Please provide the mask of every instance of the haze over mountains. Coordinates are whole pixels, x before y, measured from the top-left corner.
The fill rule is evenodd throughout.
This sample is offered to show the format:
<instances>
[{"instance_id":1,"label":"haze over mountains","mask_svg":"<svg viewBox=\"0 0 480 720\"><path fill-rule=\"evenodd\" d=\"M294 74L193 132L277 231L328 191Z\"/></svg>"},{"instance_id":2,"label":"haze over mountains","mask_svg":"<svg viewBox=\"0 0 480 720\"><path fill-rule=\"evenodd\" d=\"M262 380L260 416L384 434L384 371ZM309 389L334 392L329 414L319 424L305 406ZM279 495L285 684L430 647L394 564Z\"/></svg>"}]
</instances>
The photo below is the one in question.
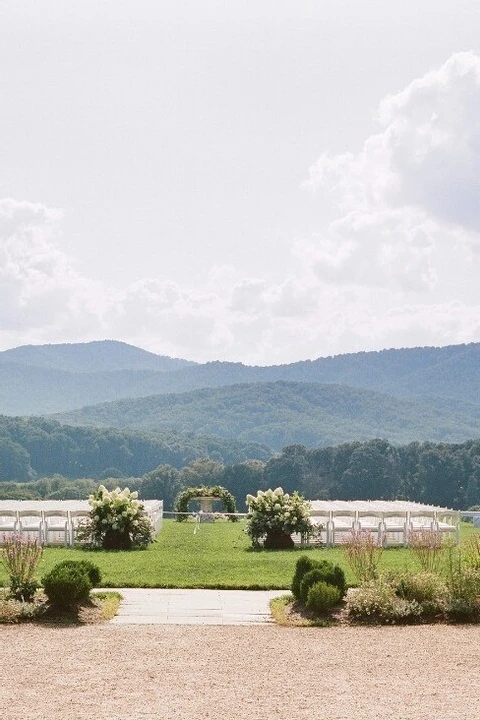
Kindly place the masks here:
<instances>
[{"instance_id":1,"label":"haze over mountains","mask_svg":"<svg viewBox=\"0 0 480 720\"><path fill-rule=\"evenodd\" d=\"M270 367L250 367L240 363L212 362L203 365L156 355L117 341L101 341L87 344L26 346L0 353L0 412L7 415L39 415L63 413L56 418L66 424L88 424L136 429L172 429L265 443L276 449L293 442L316 446L384 436L395 443L413 440L441 440L457 442L480 436L480 343L439 348L419 348L357 353Z\"/></svg>"}]
</instances>

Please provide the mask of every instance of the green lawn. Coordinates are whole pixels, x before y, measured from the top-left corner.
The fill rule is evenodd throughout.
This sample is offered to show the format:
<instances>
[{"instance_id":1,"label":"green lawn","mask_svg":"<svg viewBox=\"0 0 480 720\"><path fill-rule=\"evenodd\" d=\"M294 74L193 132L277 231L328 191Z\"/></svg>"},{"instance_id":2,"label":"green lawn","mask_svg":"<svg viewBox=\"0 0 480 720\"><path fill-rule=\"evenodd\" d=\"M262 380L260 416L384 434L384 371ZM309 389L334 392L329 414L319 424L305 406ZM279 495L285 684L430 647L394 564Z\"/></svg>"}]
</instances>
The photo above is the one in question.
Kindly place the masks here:
<instances>
[{"instance_id":1,"label":"green lawn","mask_svg":"<svg viewBox=\"0 0 480 720\"><path fill-rule=\"evenodd\" d=\"M276 551L254 551L249 548L250 541L243 531L243 523L226 523L202 524L195 535L193 522L178 523L171 520L165 520L157 539L147 550L135 551L89 551L76 548L51 547L45 549L37 573L38 580L57 563L65 559L89 559L99 566L103 575L103 585L107 587L185 587L257 589L289 589L296 561L302 552L307 552L314 558L325 558L344 567L348 583L353 583L354 579L344 561L341 548ZM383 552L381 567L402 570L416 566L409 550L392 548ZM7 585L7 575L0 563L0 585ZM472 532L472 526L463 524L462 537Z\"/></svg>"}]
</instances>

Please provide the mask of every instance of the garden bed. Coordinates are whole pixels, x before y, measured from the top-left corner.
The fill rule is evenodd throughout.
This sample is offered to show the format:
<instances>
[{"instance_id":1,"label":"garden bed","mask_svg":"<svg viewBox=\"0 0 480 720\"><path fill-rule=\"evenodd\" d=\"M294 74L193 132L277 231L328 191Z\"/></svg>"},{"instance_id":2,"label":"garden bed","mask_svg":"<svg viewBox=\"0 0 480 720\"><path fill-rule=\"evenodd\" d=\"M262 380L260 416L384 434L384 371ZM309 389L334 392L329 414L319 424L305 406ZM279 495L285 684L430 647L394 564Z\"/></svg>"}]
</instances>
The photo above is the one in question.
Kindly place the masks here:
<instances>
[{"instance_id":1,"label":"garden bed","mask_svg":"<svg viewBox=\"0 0 480 720\"><path fill-rule=\"evenodd\" d=\"M46 596L40 592L36 594L32 602L24 603L9 599L7 590L0 590L0 624L12 624L30 622L53 624L90 624L104 622L114 617L118 610L121 599L120 594L115 592L101 592L92 594L88 602L81 606L70 610L62 610L51 608L48 604Z\"/></svg>"}]
</instances>

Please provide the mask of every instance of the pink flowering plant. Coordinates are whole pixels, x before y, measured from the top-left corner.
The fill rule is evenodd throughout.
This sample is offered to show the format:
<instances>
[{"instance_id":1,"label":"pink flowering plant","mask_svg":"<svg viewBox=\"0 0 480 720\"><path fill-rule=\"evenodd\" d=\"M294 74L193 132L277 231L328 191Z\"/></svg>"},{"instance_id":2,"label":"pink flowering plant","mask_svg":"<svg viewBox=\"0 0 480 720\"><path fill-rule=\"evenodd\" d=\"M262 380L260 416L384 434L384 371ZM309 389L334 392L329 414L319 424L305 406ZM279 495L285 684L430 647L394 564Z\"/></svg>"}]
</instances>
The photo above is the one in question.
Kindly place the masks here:
<instances>
[{"instance_id":1,"label":"pink flowering plant","mask_svg":"<svg viewBox=\"0 0 480 720\"><path fill-rule=\"evenodd\" d=\"M382 538L374 537L373 533L369 530L359 529L351 529L342 544L343 553L345 558L356 578L361 583L368 582L377 579L378 575L378 567L382 556L383 550Z\"/></svg>"},{"instance_id":2,"label":"pink flowering plant","mask_svg":"<svg viewBox=\"0 0 480 720\"><path fill-rule=\"evenodd\" d=\"M411 551L418 562L423 572L438 572L442 562L444 551L447 548L443 541L440 531L426 527L411 530L408 534L408 543Z\"/></svg>"},{"instance_id":3,"label":"pink flowering plant","mask_svg":"<svg viewBox=\"0 0 480 720\"><path fill-rule=\"evenodd\" d=\"M38 586L34 578L35 572L43 550L41 545L36 538L32 540L23 537L19 534L13 534L8 536L4 536L1 559L4 566L9 576L10 597L21 602L32 602Z\"/></svg>"},{"instance_id":4,"label":"pink flowering plant","mask_svg":"<svg viewBox=\"0 0 480 720\"><path fill-rule=\"evenodd\" d=\"M138 492L132 492L127 488L122 490L118 487L110 492L102 484L95 493L89 497L89 503L91 507L90 518L83 526L78 538L93 547L100 547L104 549L121 549L144 548L153 541L153 524L145 511L144 506L138 499Z\"/></svg>"}]
</instances>

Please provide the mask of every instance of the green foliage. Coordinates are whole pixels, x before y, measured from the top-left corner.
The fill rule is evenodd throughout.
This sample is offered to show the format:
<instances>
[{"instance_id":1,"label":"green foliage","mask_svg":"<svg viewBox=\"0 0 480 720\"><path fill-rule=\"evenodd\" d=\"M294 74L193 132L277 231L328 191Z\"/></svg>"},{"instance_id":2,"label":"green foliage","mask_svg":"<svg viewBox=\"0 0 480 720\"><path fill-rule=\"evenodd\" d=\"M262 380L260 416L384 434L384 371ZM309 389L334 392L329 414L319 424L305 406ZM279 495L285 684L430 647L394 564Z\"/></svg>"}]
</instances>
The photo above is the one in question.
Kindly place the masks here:
<instances>
[{"instance_id":1,"label":"green foliage","mask_svg":"<svg viewBox=\"0 0 480 720\"><path fill-rule=\"evenodd\" d=\"M478 602L473 600L459 597L451 597L446 604L446 617L453 622L477 622L480 615L480 608Z\"/></svg>"},{"instance_id":2,"label":"green foliage","mask_svg":"<svg viewBox=\"0 0 480 720\"><path fill-rule=\"evenodd\" d=\"M410 601L397 596L394 585L380 578L362 584L359 588L349 588L346 595L345 607L347 615L353 620L360 622L373 622L386 623L411 622L419 618L421 611L420 605L414 600Z\"/></svg>"},{"instance_id":3,"label":"green foliage","mask_svg":"<svg viewBox=\"0 0 480 720\"><path fill-rule=\"evenodd\" d=\"M181 471L181 480L183 485L189 487L215 486L219 485L223 475L224 465L210 458L200 458L186 465Z\"/></svg>"},{"instance_id":4,"label":"green foliage","mask_svg":"<svg viewBox=\"0 0 480 720\"><path fill-rule=\"evenodd\" d=\"M13 598L10 593L0 590L0 624L7 623L18 623L35 619L43 613L44 609L43 604L32 602L26 602Z\"/></svg>"},{"instance_id":5,"label":"green foliage","mask_svg":"<svg viewBox=\"0 0 480 720\"><path fill-rule=\"evenodd\" d=\"M162 499L164 504L164 510L169 511L173 510L175 500L182 489L182 481L180 471L170 465L162 464L149 473L143 476L141 484L141 495L144 500L155 499Z\"/></svg>"},{"instance_id":6,"label":"green foliage","mask_svg":"<svg viewBox=\"0 0 480 720\"><path fill-rule=\"evenodd\" d=\"M168 429L149 432L98 427L72 427L42 418L10 418L0 415L0 456L0 482L17 480L26 481L39 476L52 476L59 473L67 478L99 478L112 469L126 477L139 477L150 472L161 464L167 464L179 468L202 457L213 456L225 462L235 463L252 458L266 461L272 454L270 449L252 442L186 434Z\"/></svg>"},{"instance_id":7,"label":"green foliage","mask_svg":"<svg viewBox=\"0 0 480 720\"><path fill-rule=\"evenodd\" d=\"M55 607L61 609L72 609L87 602L92 586L87 571L78 565L70 564L71 565L56 566L47 574L42 579L42 584L46 595L50 604Z\"/></svg>"},{"instance_id":8,"label":"green foliage","mask_svg":"<svg viewBox=\"0 0 480 720\"><path fill-rule=\"evenodd\" d=\"M463 549L463 553L464 563L469 567L475 569L480 569L480 534L476 532L470 536L464 544Z\"/></svg>"},{"instance_id":9,"label":"green foliage","mask_svg":"<svg viewBox=\"0 0 480 720\"><path fill-rule=\"evenodd\" d=\"M57 569L66 568L71 568L76 569L86 574L92 587L98 587L101 583L102 575L99 567L90 561L86 560L63 560L55 566Z\"/></svg>"},{"instance_id":10,"label":"green foliage","mask_svg":"<svg viewBox=\"0 0 480 720\"><path fill-rule=\"evenodd\" d=\"M292 593L296 599L306 602L308 590L315 582L320 581L324 582L338 588L342 596L345 591L346 584L344 572L341 567L325 559L315 559L307 555L303 555L297 560L291 586Z\"/></svg>"},{"instance_id":11,"label":"green foliage","mask_svg":"<svg viewBox=\"0 0 480 720\"><path fill-rule=\"evenodd\" d=\"M339 603L342 597L342 593L337 587L322 581L318 581L309 587L305 604L310 611L321 614L329 611Z\"/></svg>"},{"instance_id":12,"label":"green foliage","mask_svg":"<svg viewBox=\"0 0 480 720\"><path fill-rule=\"evenodd\" d=\"M298 444L288 445L273 459L268 448L248 442L201 437L164 430L151 434L102 428L60 426L56 421L34 418L8 418L0 416L0 441L4 437L26 452L28 461L19 476L29 480L25 484L11 483L16 473L0 477L0 498L42 498L63 499L86 498L97 488L95 479L109 471L123 474L129 487L140 491L143 497L164 499L166 509L171 509L177 493L187 486L219 484L227 489L239 502L245 495L267 487L283 487L286 492L296 491L310 499L347 499L366 497L400 498L452 507L464 507L480 500L480 440L456 444L449 443L415 442L400 447L384 440L355 441L340 445L310 449ZM311 444L327 443L328 437L319 435L312 438ZM117 479L103 482L108 489L118 484ZM43 478L34 482L34 476Z\"/></svg>"},{"instance_id":13,"label":"green foliage","mask_svg":"<svg viewBox=\"0 0 480 720\"><path fill-rule=\"evenodd\" d=\"M1 550L1 561L6 570L9 577L10 591L10 595L16 600L24 602L31 602L35 594L37 588L37 584L34 579L34 575L38 564L42 554L42 548L37 539L31 540L23 537L19 534L14 534L9 536L5 536L3 546Z\"/></svg>"},{"instance_id":14,"label":"green foliage","mask_svg":"<svg viewBox=\"0 0 480 720\"><path fill-rule=\"evenodd\" d=\"M437 397L417 399L406 393L401 397L387 389L378 391L353 386L309 382L303 380L296 382L281 380L270 382L235 384L223 383L221 387L208 387L176 394L170 387L164 394L105 403L58 415L65 424L108 426L148 431L172 429L192 433L206 433L220 437L260 443L279 450L283 447L301 443L310 446L339 444L353 438L365 441L376 437L380 426L384 435L396 444L420 440L448 440L460 442L475 436L478 426L478 408L474 405ZM378 465L371 480L376 487L383 474L388 478L388 461L377 455ZM268 484L275 484L277 480L268 478Z\"/></svg>"},{"instance_id":15,"label":"green foliage","mask_svg":"<svg viewBox=\"0 0 480 720\"><path fill-rule=\"evenodd\" d=\"M237 518L233 514L237 512L234 496L226 488L219 486L207 486L203 485L198 487L190 487L180 493L175 504L175 512L180 513L187 513L189 503L192 499L206 497L211 497L221 499L224 504L225 512L232 515L229 519L236 522ZM180 522L187 520L186 515L179 515L175 519Z\"/></svg>"},{"instance_id":16,"label":"green foliage","mask_svg":"<svg viewBox=\"0 0 480 720\"><path fill-rule=\"evenodd\" d=\"M447 584L438 574L431 572L422 572L418 573L403 573L398 579L396 586L396 595L410 601L415 601L421 604L428 602L433 602L438 604L446 599L448 592Z\"/></svg>"},{"instance_id":17,"label":"green foliage","mask_svg":"<svg viewBox=\"0 0 480 720\"><path fill-rule=\"evenodd\" d=\"M318 567L318 561L316 562L310 557L306 555L302 555L296 562L294 575L292 581L291 587L292 593L298 601L300 598L300 589L302 580L306 573L313 569L317 565Z\"/></svg>"},{"instance_id":18,"label":"green foliage","mask_svg":"<svg viewBox=\"0 0 480 720\"><path fill-rule=\"evenodd\" d=\"M300 583L300 587L299 596L302 602L306 604L310 588L317 582L323 582L337 588L342 597L345 591L345 578L343 570L339 566L331 564L327 561L323 561L318 563L310 570L305 573Z\"/></svg>"}]
</instances>

